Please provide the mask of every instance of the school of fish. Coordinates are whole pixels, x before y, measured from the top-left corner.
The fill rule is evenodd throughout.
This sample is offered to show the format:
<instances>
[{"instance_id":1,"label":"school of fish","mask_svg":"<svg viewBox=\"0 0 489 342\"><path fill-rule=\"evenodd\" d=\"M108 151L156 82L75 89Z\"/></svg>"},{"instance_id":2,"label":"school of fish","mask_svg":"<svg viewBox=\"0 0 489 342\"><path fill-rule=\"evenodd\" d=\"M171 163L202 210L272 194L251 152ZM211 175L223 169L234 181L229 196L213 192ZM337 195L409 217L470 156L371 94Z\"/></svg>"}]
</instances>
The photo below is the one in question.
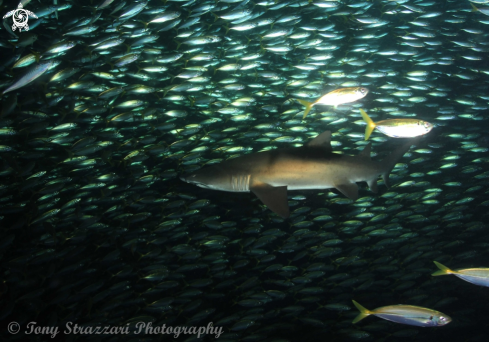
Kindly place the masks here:
<instances>
[{"instance_id":1,"label":"school of fish","mask_svg":"<svg viewBox=\"0 0 489 342\"><path fill-rule=\"evenodd\" d=\"M157 339L183 341L402 341L486 341L489 270L486 255L488 248L489 166L489 94L489 0L167 0L23 1L16 3L0 0L0 176L1 340L44 339L25 330L30 321L45 327L64 327L69 321L85 327L107 326L136 328L141 322L155 326L198 327L213 325L220 333L201 337L194 333L175 335L138 334L105 336L100 340L152 341ZM28 10L28 30L14 26L22 8ZM83 341L95 336L71 334L60 338ZM11 321L20 325L18 334L9 330Z\"/></svg>"}]
</instances>

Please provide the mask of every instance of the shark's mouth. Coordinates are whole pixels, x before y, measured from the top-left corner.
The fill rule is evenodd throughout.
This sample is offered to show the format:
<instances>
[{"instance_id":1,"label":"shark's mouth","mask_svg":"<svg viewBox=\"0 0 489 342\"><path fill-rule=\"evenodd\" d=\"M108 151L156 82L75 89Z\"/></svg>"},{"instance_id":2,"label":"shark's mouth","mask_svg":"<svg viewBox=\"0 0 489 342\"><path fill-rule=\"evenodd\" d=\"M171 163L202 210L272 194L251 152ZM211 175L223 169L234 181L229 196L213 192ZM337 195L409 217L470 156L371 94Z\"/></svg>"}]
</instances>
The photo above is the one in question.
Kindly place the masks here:
<instances>
[{"instance_id":1,"label":"shark's mouth","mask_svg":"<svg viewBox=\"0 0 489 342\"><path fill-rule=\"evenodd\" d=\"M195 173L194 175L190 175L186 177L184 176L180 176L180 180L181 180L188 183L193 184L199 187L209 189L213 189L213 187L203 183L198 182L192 179L194 177L196 177Z\"/></svg>"}]
</instances>

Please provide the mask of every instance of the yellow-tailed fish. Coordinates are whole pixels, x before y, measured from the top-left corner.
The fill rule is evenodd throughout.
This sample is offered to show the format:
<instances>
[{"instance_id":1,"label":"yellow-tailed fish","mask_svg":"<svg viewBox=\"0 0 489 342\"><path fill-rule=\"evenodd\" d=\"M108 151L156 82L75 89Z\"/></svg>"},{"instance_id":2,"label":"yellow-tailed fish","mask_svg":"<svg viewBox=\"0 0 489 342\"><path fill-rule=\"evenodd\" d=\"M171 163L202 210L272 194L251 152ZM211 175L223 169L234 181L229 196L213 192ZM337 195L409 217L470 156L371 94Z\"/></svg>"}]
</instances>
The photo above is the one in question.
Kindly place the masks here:
<instances>
[{"instance_id":1,"label":"yellow-tailed fish","mask_svg":"<svg viewBox=\"0 0 489 342\"><path fill-rule=\"evenodd\" d=\"M489 7L479 8L478 8L472 3L471 2L472 9L473 7L472 12L474 12L478 11L486 15L489 15Z\"/></svg>"},{"instance_id":2,"label":"yellow-tailed fish","mask_svg":"<svg viewBox=\"0 0 489 342\"><path fill-rule=\"evenodd\" d=\"M339 105L356 101L364 97L368 94L369 90L363 87L349 87L345 88L340 88L330 92L324 95L318 99L314 102L310 102L298 99L296 100L306 107L304 112L303 119L305 118L314 105L331 105L335 107L335 108Z\"/></svg>"},{"instance_id":3,"label":"yellow-tailed fish","mask_svg":"<svg viewBox=\"0 0 489 342\"><path fill-rule=\"evenodd\" d=\"M489 268L472 268L464 269L452 270L445 266L435 261L434 262L435 264L440 270L433 273L432 276L448 275L452 274L468 282L478 285L482 286L489 287Z\"/></svg>"},{"instance_id":4,"label":"yellow-tailed fish","mask_svg":"<svg viewBox=\"0 0 489 342\"><path fill-rule=\"evenodd\" d=\"M368 310L355 301L353 299L353 303L361 313L353 320L353 324L354 324L368 316L373 315L386 320L398 323L423 327L432 327L443 326L451 322L452 319L448 316L438 311L416 306L406 305L393 305L377 308L373 310Z\"/></svg>"},{"instance_id":5,"label":"yellow-tailed fish","mask_svg":"<svg viewBox=\"0 0 489 342\"><path fill-rule=\"evenodd\" d=\"M365 132L365 140L368 140L372 132L375 128L389 137L398 138L410 138L420 136L426 134L432 130L433 126L431 123L417 119L393 119L383 120L376 123L371 119L363 109L359 109L364 120L367 124Z\"/></svg>"}]
</instances>

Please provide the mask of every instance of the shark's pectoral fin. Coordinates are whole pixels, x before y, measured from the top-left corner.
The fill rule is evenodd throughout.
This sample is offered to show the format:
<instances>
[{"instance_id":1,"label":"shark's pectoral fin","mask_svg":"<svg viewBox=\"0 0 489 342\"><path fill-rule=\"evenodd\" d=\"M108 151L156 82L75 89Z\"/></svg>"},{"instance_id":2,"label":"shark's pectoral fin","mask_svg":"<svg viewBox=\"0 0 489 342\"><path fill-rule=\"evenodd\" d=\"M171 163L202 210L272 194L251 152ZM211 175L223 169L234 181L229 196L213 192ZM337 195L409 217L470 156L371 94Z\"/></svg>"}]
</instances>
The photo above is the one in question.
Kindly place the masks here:
<instances>
[{"instance_id":1,"label":"shark's pectoral fin","mask_svg":"<svg viewBox=\"0 0 489 342\"><path fill-rule=\"evenodd\" d=\"M372 192L377 193L378 191L377 179L375 179L367 181L369 187Z\"/></svg>"},{"instance_id":2,"label":"shark's pectoral fin","mask_svg":"<svg viewBox=\"0 0 489 342\"><path fill-rule=\"evenodd\" d=\"M287 198L287 186L275 187L268 184L251 180L250 189L268 208L277 214L284 218L288 218L290 214L289 209Z\"/></svg>"},{"instance_id":3,"label":"shark's pectoral fin","mask_svg":"<svg viewBox=\"0 0 489 342\"><path fill-rule=\"evenodd\" d=\"M345 183L341 184L338 184L334 187L347 197L355 201L356 200L358 199L358 187L356 183Z\"/></svg>"}]
</instances>

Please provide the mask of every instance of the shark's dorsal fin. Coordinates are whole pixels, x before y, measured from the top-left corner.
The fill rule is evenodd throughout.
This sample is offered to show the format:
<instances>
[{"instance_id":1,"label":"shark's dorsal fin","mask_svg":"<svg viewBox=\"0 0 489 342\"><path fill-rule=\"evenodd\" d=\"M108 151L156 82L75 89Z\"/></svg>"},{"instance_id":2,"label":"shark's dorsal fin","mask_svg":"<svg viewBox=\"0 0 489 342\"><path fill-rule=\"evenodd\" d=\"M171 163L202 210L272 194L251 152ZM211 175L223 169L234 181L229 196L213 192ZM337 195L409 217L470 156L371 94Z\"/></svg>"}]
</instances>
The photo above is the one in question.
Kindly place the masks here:
<instances>
[{"instance_id":1,"label":"shark's dorsal fin","mask_svg":"<svg viewBox=\"0 0 489 342\"><path fill-rule=\"evenodd\" d=\"M371 145L370 142L367 146L366 144L362 152L358 155L359 157L371 159Z\"/></svg>"},{"instance_id":2,"label":"shark's dorsal fin","mask_svg":"<svg viewBox=\"0 0 489 342\"><path fill-rule=\"evenodd\" d=\"M306 145L309 147L321 147L330 150L332 150L331 143L331 131L325 131L317 136Z\"/></svg>"},{"instance_id":3,"label":"shark's dorsal fin","mask_svg":"<svg viewBox=\"0 0 489 342\"><path fill-rule=\"evenodd\" d=\"M261 182L255 179L250 179L250 190L271 210L280 216L284 218L288 218L290 214L289 209L287 198L287 186L274 187L266 183Z\"/></svg>"}]
</instances>

